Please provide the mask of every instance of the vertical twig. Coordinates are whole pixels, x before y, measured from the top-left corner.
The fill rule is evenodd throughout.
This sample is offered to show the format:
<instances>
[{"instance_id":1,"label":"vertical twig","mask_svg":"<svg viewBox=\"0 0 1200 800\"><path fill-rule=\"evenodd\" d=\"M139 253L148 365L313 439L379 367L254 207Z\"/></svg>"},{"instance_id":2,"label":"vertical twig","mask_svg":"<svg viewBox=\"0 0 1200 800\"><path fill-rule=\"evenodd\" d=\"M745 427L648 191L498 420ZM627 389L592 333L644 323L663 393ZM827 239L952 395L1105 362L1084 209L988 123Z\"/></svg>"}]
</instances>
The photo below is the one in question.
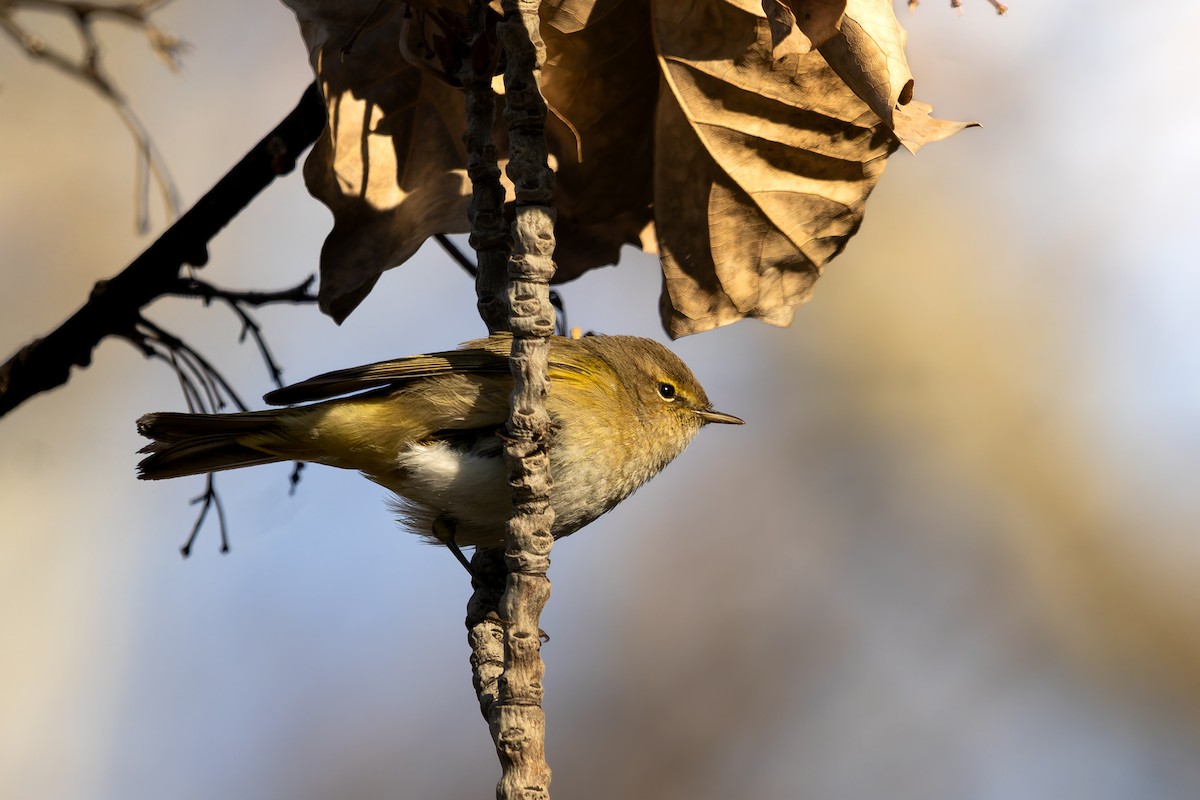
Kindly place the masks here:
<instances>
[{"instance_id":1,"label":"vertical twig","mask_svg":"<svg viewBox=\"0 0 1200 800\"><path fill-rule=\"evenodd\" d=\"M541 707L543 670L539 616L550 594L549 569L554 511L549 502L552 485L548 448L551 422L544 403L549 389L548 358L556 314L549 300L549 283L554 273L554 212L551 206L554 177L548 165L544 128L546 108L538 83L546 51L539 32L539 0L503 0L504 19L497 28L507 57L505 72L505 120L509 138L508 172L516 191L513 247L508 268L509 324L514 336L510 360L514 381L504 453L513 495L513 515L506 527L507 580L499 611L504 623L504 672L489 723L504 772L496 792L500 798L548 798L550 773L544 754L545 718Z\"/></svg>"},{"instance_id":2,"label":"vertical twig","mask_svg":"<svg viewBox=\"0 0 1200 800\"><path fill-rule=\"evenodd\" d=\"M495 100L490 88L491 60L483 2L473 4L471 57L463 79L467 94L469 171L474 184L471 209L472 243L481 258L477 289L480 314L491 331L508 328L514 336L510 361L514 380L504 453L513 495L513 514L506 528L506 546L502 561L496 551L478 551L471 562L477 570L476 591L467 610L474 680L482 711L486 715L503 771L496 795L503 800L549 797L550 770L545 761L540 615L551 590L547 574L554 514L549 499L552 485L548 453L550 421L544 404L548 389L547 363L556 314L550 301L549 282L554 272L553 174L548 167L544 131L546 108L537 83L545 50L539 33L538 0L504 0L504 18L497 28L507 59L505 71L505 120L509 137L509 175L517 189L512 239L503 234L501 189L490 132ZM504 592L498 599L488 585L487 575L505 575ZM507 300L506 320L499 317L499 297Z\"/></svg>"},{"instance_id":3,"label":"vertical twig","mask_svg":"<svg viewBox=\"0 0 1200 800\"><path fill-rule=\"evenodd\" d=\"M460 77L465 93L467 131L463 136L468 155L467 169L472 186L472 198L469 208L471 230L470 243L477 254L478 264L475 274L478 311L490 333L508 329L508 314L505 292L511 238L503 219L504 192L501 186L497 152L492 137L496 100L491 81L495 54L499 52L486 0L472 0L468 23L469 49ZM474 592L467 606L466 622L474 687L483 717L490 722L504 665L504 635L499 613L499 603L506 576L502 550L477 548L471 560Z\"/></svg>"},{"instance_id":4,"label":"vertical twig","mask_svg":"<svg viewBox=\"0 0 1200 800\"><path fill-rule=\"evenodd\" d=\"M468 603L466 623L471 654L470 661L474 686L483 718L490 722L493 708L499 693L499 683L504 667L504 634L498 611L501 594L499 587L503 587L507 578L502 549L476 549L471 560L473 594Z\"/></svg>"},{"instance_id":5,"label":"vertical twig","mask_svg":"<svg viewBox=\"0 0 1200 800\"><path fill-rule=\"evenodd\" d=\"M464 138L468 155L467 170L472 186L472 198L469 206L470 244L477 254L476 292L478 310L490 333L509 329L507 304L505 295L507 263L511 249L511 235L503 219L504 194L492 131L495 115L495 97L491 81L499 49L496 45L488 3L476 0L472 3L469 22L469 52L460 78L465 90L467 129Z\"/></svg>"}]
</instances>

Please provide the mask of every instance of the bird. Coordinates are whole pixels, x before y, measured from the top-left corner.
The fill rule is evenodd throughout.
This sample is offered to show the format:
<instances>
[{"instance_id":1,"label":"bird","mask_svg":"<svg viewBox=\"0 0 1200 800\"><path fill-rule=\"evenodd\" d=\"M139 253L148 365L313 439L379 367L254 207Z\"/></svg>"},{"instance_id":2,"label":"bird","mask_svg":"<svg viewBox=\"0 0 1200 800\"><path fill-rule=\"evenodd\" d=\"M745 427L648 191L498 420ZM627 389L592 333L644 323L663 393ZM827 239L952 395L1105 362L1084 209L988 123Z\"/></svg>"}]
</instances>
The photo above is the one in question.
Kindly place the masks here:
<instances>
[{"instance_id":1,"label":"bird","mask_svg":"<svg viewBox=\"0 0 1200 800\"><path fill-rule=\"evenodd\" d=\"M138 451L146 456L137 466L140 480L159 480L285 461L308 462L355 470L392 492L401 523L431 542L448 545L462 561L461 547L502 547L511 504L502 440L513 384L508 358L512 345L511 334L501 333L464 343L458 349L400 358L326 373L265 394L264 402L286 408L218 414L163 412L145 414L137 421L137 432L153 441ZM549 455L553 485L549 499L555 513L551 533L556 539L572 534L616 506L680 455L701 429L711 423L742 425L743 419L714 410L702 386L682 360L658 342L642 337L590 335L581 338L551 337L548 361L550 384L545 404L550 418Z\"/></svg>"}]
</instances>

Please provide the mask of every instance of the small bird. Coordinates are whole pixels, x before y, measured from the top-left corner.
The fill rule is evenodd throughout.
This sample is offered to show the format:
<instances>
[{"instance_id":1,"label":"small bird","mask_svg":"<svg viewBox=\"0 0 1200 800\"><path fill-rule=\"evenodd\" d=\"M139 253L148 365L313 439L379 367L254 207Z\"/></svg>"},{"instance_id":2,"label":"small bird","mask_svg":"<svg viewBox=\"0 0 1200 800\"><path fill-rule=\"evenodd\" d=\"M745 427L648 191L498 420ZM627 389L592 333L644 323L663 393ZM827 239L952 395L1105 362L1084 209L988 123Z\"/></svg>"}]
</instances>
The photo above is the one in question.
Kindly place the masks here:
<instances>
[{"instance_id":1,"label":"small bird","mask_svg":"<svg viewBox=\"0 0 1200 800\"><path fill-rule=\"evenodd\" d=\"M327 373L264 395L270 405L310 404L281 409L224 414L149 413L138 420L138 432L154 441L139 451L148 454L138 465L140 479L157 480L283 461L311 462L355 470L393 492L402 522L431 541L448 545L461 558L458 546L502 547L511 505L500 432L506 421L513 382L508 361L512 335L497 334L466 343L456 350L408 357ZM572 534L616 505L673 461L707 423L744 424L742 419L715 410L689 368L669 350L653 340L626 336L589 336L579 339L552 337L549 359L550 390L546 402L552 425L550 448L555 539Z\"/></svg>"}]
</instances>

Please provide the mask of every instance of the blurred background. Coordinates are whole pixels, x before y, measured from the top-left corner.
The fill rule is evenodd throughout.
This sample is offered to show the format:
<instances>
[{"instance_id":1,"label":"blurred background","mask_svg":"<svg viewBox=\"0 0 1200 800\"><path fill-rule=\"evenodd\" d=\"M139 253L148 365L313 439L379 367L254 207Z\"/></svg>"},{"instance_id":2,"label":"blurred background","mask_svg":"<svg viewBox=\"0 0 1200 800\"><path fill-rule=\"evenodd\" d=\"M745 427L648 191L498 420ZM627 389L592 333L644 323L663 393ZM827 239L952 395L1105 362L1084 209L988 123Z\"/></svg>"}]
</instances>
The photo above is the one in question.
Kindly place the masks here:
<instances>
[{"instance_id":1,"label":"blurred background","mask_svg":"<svg viewBox=\"0 0 1200 800\"><path fill-rule=\"evenodd\" d=\"M1200 315L1195 188L1200 176L1193 83L1200 70L1200 5L1172 0L1141 16L1082 1L1015 2L1001 19L981 0L967 0L961 18L939 1L903 12L918 95L941 116L985 125L891 162L858 234L788 330L749 322L675 343L721 409L747 418L745 428L710 428L650 487L554 550L554 595L544 615L549 759L556 797L986 800L1200 798ZM452 558L397 529L377 486L337 470L310 467L292 498L283 465L220 477L233 550L222 556L211 520L186 562L177 551L191 529L202 479L150 484L134 481L140 413L184 407L174 375L122 342L107 342L65 388L35 398L0 421L0 793L5 798L490 798L499 770L471 688L463 619L469 579ZM30 60L0 39L0 357L57 325L153 239L134 235L135 149L114 112L87 89ZM181 75L161 67L139 34L108 23L100 31L110 69L155 138L189 206L292 107L311 77L293 17L277 2L174 2L155 19L192 44ZM470 281L432 246L384 280L341 329L309 308L266 308L259 315L291 382L331 368L448 346L480 333ZM271 187L216 240L203 278L235 288L284 288L313 272L330 217L293 175ZM574 326L658 337L656 260L628 252L620 265L561 288ZM259 358L227 310L164 300L148 314L210 355L250 399L271 388ZM32 13L21 19L51 40L71 43L69 27Z\"/></svg>"}]
</instances>

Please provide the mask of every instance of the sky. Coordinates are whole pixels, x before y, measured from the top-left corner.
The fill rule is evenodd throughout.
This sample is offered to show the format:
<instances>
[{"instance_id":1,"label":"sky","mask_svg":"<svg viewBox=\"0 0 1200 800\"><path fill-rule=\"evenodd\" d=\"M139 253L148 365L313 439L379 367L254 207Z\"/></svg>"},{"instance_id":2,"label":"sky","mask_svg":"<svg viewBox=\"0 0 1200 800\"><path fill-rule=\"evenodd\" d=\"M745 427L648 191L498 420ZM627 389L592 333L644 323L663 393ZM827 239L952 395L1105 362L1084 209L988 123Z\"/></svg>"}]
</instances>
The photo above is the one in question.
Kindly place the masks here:
<instances>
[{"instance_id":1,"label":"sky","mask_svg":"<svg viewBox=\"0 0 1200 800\"><path fill-rule=\"evenodd\" d=\"M745 428L710 427L675 464L611 514L555 547L544 647L552 790L569 797L939 798L972 800L1190 798L1200 793L1200 501L1200 327L1193 189L1200 172L1192 91L1200 8L1175 0L1142 17L1081 1L1011 3L1006 17L968 0L960 17L938 2L903 11L917 95L945 118L978 120L983 126L891 161L856 236L787 330L749 322L673 342L720 409L747 419ZM174 376L124 343L107 341L70 383L0 418L0 795L17 798L489 796L499 771L471 689L463 615L469 580L454 560L396 527L381 489L351 474L313 467L290 498L286 465L220 476L232 547L222 555L211 523L186 561L180 557L203 481L136 482L137 416L183 406ZM152 240L134 232L134 148L114 113L85 88L27 59L0 40L0 347L4 356L58 324ZM153 135L189 205L293 106L311 76L293 16L279 4L176 1L157 19L191 44L180 74L164 69L132 31L101 27L108 66ZM403 354L442 349L480 333L471 283L433 247L389 274L342 327L305 308L268 308L258 314L288 380ZM331 218L294 175L274 184L214 241L202 278L236 288L284 288L312 273ZM656 260L627 251L620 264L561 287L574 326L666 339L658 322ZM166 299L147 314L212 356L250 399L272 388L261 363L227 311ZM62 39L62 24L29 14L30 27ZM155 206L152 232L168 222Z\"/></svg>"}]
</instances>

